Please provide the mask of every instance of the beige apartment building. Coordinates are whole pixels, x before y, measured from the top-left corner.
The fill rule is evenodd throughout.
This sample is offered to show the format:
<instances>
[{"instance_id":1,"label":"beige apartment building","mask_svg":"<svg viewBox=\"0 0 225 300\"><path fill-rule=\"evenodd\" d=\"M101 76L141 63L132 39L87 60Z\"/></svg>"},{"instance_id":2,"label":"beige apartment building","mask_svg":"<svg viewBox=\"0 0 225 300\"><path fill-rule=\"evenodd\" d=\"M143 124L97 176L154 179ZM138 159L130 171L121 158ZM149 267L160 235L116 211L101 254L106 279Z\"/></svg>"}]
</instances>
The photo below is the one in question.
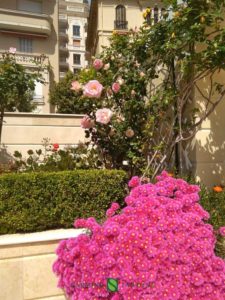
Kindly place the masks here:
<instances>
[{"instance_id":1,"label":"beige apartment building","mask_svg":"<svg viewBox=\"0 0 225 300\"><path fill-rule=\"evenodd\" d=\"M88 8L88 4L82 0L71 1L53 0L0 0L0 54L12 48L16 48L15 57L17 62L25 66L28 71L35 71L36 66L35 61L42 60L40 54L45 54L44 64L49 64L51 68L44 70L45 85L37 82L33 98L37 105L37 109L31 113L16 112L12 113L5 113L0 150L0 162L4 162L13 159L13 154L15 150L20 151L25 157L28 149L40 149L44 139L49 139L51 143L59 143L60 148L76 145L80 141L84 141L84 133L80 126L80 120L83 116L55 114L55 109L48 103L49 91L54 81L59 81L59 71L67 71L70 65L71 71L74 68L79 68L84 65L85 41L85 26L87 18ZM73 64L73 53L80 56L80 64ZM66 34L62 33L62 29L67 29ZM66 58L66 62L62 62L62 57Z\"/></svg>"},{"instance_id":2,"label":"beige apartment building","mask_svg":"<svg viewBox=\"0 0 225 300\"><path fill-rule=\"evenodd\" d=\"M37 82L36 85L34 95L34 100L37 104L36 113L47 113L54 112L54 108L48 103L48 94L52 83L59 80L59 57L58 34L58 0L0 0L0 52L8 51L10 47L16 48L16 58L17 62L22 64L31 71L35 69L35 65L34 60L40 59L41 53L46 55L45 63L51 65L51 71L46 70L43 74L46 82L44 85Z\"/></svg>"},{"instance_id":3,"label":"beige apartment building","mask_svg":"<svg viewBox=\"0 0 225 300\"><path fill-rule=\"evenodd\" d=\"M142 0L121 0L117 1L113 0L95 0L91 2L90 13L88 21L88 33L86 47L87 53L87 57L89 60L91 56L94 56L101 52L103 46L109 46L109 38L114 30L119 31L125 32L131 29L139 28L143 23L143 13L147 7L152 7L152 15L153 19L157 22L161 15L163 8L162 1Z\"/></svg>"},{"instance_id":4,"label":"beige apartment building","mask_svg":"<svg viewBox=\"0 0 225 300\"><path fill-rule=\"evenodd\" d=\"M59 3L59 58L60 78L63 78L68 70L69 70L75 73L80 69L86 67L85 52L85 45L87 34L87 20L89 12L89 5L87 0L60 0Z\"/></svg>"}]
</instances>

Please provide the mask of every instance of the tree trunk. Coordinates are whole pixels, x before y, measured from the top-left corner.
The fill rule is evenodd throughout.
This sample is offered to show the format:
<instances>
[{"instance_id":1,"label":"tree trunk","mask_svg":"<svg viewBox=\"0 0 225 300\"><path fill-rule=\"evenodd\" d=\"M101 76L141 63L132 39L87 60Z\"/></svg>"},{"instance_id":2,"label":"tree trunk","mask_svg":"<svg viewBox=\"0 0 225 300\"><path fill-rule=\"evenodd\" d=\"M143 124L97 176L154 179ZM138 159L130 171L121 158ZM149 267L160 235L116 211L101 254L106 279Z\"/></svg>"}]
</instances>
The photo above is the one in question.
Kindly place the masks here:
<instances>
[{"instance_id":1,"label":"tree trunk","mask_svg":"<svg viewBox=\"0 0 225 300\"><path fill-rule=\"evenodd\" d=\"M175 173L178 175L180 172L180 158L179 145L177 142L174 147L174 153ZM175 124L174 137L175 140L178 135L178 129L177 129L179 125L179 121L177 113L178 113L178 96L177 99L174 109L175 119ZM172 82L174 90L175 91L177 90L176 83L175 62L176 61L172 60Z\"/></svg>"},{"instance_id":2,"label":"tree trunk","mask_svg":"<svg viewBox=\"0 0 225 300\"><path fill-rule=\"evenodd\" d=\"M3 124L4 112L4 108L2 108L0 114L0 148L2 145L2 134Z\"/></svg>"}]
</instances>

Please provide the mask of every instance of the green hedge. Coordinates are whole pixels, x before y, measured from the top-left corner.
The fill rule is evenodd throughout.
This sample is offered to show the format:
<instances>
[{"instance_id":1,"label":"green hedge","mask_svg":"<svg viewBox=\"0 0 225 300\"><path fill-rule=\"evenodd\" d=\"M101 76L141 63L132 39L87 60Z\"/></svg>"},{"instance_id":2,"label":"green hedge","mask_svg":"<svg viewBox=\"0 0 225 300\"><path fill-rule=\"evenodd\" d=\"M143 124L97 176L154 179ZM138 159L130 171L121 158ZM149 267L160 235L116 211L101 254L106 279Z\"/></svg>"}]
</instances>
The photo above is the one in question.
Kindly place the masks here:
<instances>
[{"instance_id":1,"label":"green hedge","mask_svg":"<svg viewBox=\"0 0 225 300\"><path fill-rule=\"evenodd\" d=\"M0 234L23 232L32 232L51 229L72 227L74 219L82 217L83 218L92 216L99 220L105 218L105 212L112 202L116 201L122 203L125 195L125 188L127 181L127 176L125 172L115 170L111 171L107 170L77 170L75 171L69 171L49 173L39 173L11 174L0 176Z\"/></svg>"}]
</instances>

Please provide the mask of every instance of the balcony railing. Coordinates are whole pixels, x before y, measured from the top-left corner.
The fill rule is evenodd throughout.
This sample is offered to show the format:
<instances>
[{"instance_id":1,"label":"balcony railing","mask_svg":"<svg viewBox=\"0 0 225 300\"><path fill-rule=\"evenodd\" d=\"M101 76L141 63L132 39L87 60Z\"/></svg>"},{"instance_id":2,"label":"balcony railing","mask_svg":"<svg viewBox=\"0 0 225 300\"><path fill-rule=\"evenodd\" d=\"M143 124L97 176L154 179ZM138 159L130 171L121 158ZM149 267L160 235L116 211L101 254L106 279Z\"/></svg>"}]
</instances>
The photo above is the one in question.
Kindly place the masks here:
<instances>
[{"instance_id":1,"label":"balcony railing","mask_svg":"<svg viewBox=\"0 0 225 300\"><path fill-rule=\"evenodd\" d=\"M125 31L128 27L128 21L121 21L115 20L114 23L114 29L120 30L124 30L125 28Z\"/></svg>"},{"instance_id":2,"label":"balcony railing","mask_svg":"<svg viewBox=\"0 0 225 300\"><path fill-rule=\"evenodd\" d=\"M38 65L40 64L47 63L48 59L45 55L37 55L22 53L18 53L18 51L15 55L15 58L16 62L20 64L25 66L26 67L37 67L37 63ZM0 61L2 57L2 55L6 52L1 50L0 50Z\"/></svg>"}]
</instances>

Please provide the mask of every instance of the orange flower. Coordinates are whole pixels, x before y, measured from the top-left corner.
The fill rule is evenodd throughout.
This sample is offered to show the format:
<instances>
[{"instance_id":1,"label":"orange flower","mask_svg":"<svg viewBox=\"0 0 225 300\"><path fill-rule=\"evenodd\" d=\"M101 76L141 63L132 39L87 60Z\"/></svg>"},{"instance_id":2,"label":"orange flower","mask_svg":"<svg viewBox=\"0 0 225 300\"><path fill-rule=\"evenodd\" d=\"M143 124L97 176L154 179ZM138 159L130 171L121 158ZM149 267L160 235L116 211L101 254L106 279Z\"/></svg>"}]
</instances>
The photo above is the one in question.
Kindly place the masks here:
<instances>
[{"instance_id":1,"label":"orange flower","mask_svg":"<svg viewBox=\"0 0 225 300\"><path fill-rule=\"evenodd\" d=\"M217 192L222 192L223 190L224 189L220 186L214 186L213 189L213 191L219 193Z\"/></svg>"},{"instance_id":2,"label":"orange flower","mask_svg":"<svg viewBox=\"0 0 225 300\"><path fill-rule=\"evenodd\" d=\"M168 173L168 176L173 177L175 175L172 173Z\"/></svg>"}]
</instances>

